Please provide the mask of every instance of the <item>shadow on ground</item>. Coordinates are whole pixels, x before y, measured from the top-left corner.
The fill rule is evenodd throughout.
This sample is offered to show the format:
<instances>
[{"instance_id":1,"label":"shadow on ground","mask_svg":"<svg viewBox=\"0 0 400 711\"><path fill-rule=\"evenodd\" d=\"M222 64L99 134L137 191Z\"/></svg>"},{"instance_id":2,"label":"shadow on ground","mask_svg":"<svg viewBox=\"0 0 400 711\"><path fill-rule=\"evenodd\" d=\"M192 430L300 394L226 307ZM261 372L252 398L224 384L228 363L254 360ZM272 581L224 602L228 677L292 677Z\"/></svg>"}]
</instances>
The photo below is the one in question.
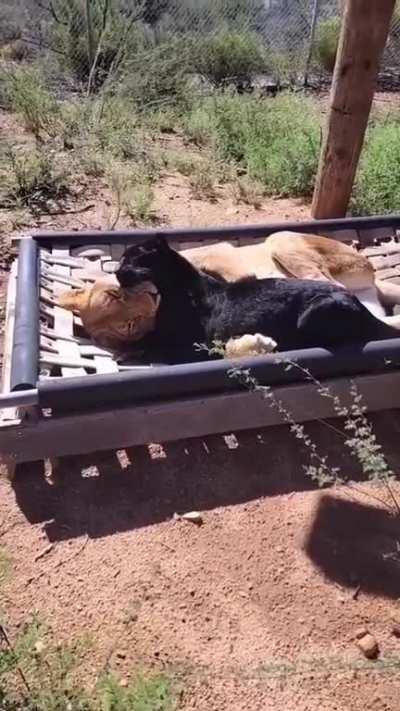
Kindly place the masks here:
<instances>
[{"instance_id":1,"label":"shadow on ground","mask_svg":"<svg viewBox=\"0 0 400 711\"><path fill-rule=\"evenodd\" d=\"M395 599L400 597L400 521L398 516L391 515L388 510L358 503L327 495L320 499L319 506L305 545L305 551L311 559L324 573L327 577L345 587L359 588L364 592L382 595Z\"/></svg>"},{"instance_id":2,"label":"shadow on ground","mask_svg":"<svg viewBox=\"0 0 400 711\"><path fill-rule=\"evenodd\" d=\"M173 514L237 504L262 497L312 489L314 485L304 474L302 465L308 461L301 445L289 432L285 425L257 431L245 431L233 436L214 436L168 444L163 446L138 447L120 452L96 453L90 456L68 457L61 460L55 486L51 486L43 475L43 463L20 465L14 484L16 502L30 523L45 522L45 529L50 541L65 540L85 534L95 538L168 520ZM321 423L310 423L306 428L317 444L319 452L328 454L333 467L339 465L348 476L358 478L359 466L350 456L343 442L343 436ZM386 454L394 467L398 456L396 443L400 426L400 414L389 412L375 416L375 430L379 440L384 442ZM338 423L334 420L333 427L338 428Z\"/></svg>"}]
</instances>

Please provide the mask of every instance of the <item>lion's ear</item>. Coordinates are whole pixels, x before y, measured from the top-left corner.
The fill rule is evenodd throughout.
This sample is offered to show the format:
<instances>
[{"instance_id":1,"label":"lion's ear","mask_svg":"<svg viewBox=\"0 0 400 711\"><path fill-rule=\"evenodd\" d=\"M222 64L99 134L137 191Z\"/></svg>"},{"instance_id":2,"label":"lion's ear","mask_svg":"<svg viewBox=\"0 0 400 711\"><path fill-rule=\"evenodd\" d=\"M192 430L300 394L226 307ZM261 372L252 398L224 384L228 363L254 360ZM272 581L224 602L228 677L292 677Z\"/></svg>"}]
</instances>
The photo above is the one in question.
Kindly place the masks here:
<instances>
[{"instance_id":1,"label":"lion's ear","mask_svg":"<svg viewBox=\"0 0 400 711\"><path fill-rule=\"evenodd\" d=\"M63 293L59 295L58 300L58 305L63 308L67 310L79 313L84 309L88 302L90 290L86 288L80 288L78 289L72 289Z\"/></svg>"},{"instance_id":2,"label":"lion's ear","mask_svg":"<svg viewBox=\"0 0 400 711\"><path fill-rule=\"evenodd\" d=\"M110 287L105 290L105 294L110 298L117 301L122 301L124 297L124 295L120 287Z\"/></svg>"}]
</instances>

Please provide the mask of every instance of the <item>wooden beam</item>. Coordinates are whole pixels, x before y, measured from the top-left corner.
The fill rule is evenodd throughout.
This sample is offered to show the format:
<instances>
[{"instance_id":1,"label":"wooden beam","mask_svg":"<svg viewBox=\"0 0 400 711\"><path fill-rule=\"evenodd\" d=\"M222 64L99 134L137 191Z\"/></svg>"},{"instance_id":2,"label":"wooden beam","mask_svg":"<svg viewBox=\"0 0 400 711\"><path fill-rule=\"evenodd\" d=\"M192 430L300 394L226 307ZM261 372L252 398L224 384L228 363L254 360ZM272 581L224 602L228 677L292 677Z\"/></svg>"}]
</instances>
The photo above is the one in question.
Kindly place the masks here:
<instances>
[{"instance_id":1,"label":"wooden beam","mask_svg":"<svg viewBox=\"0 0 400 711\"><path fill-rule=\"evenodd\" d=\"M312 217L319 219L325 219L345 216L349 202L376 85L380 61L386 42L396 0L346 0L330 99L330 109L325 138L322 149L312 207Z\"/></svg>"}]
</instances>

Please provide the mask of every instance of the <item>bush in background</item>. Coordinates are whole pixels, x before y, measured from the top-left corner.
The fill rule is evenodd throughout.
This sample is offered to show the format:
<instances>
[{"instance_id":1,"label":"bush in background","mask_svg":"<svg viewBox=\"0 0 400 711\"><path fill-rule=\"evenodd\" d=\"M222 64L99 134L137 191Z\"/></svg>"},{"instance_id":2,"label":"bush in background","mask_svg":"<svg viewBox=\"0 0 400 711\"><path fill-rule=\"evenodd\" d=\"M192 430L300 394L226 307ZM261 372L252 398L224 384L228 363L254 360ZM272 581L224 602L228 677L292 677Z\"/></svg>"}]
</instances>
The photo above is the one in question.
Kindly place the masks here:
<instances>
[{"instance_id":1,"label":"bush in background","mask_svg":"<svg viewBox=\"0 0 400 711\"><path fill-rule=\"evenodd\" d=\"M120 94L132 100L140 110L149 109L153 110L172 105L186 105L190 98L190 92L188 88L188 76L192 68L193 46L190 38L167 38L161 41L148 44L132 58L126 61L121 77L119 89Z\"/></svg>"},{"instance_id":2,"label":"bush in background","mask_svg":"<svg viewBox=\"0 0 400 711\"><path fill-rule=\"evenodd\" d=\"M57 131L56 123L59 111L57 102L47 89L40 73L35 67L22 67L17 69L9 70L5 75L3 87L10 108L21 116L27 129L31 131L38 140L43 132L50 135Z\"/></svg>"},{"instance_id":3,"label":"bush in background","mask_svg":"<svg viewBox=\"0 0 400 711\"><path fill-rule=\"evenodd\" d=\"M217 34L209 35L197 44L193 69L216 87L223 87L231 82L237 86L249 83L253 75L266 71L268 63L266 50L259 36L252 32L239 32L221 31Z\"/></svg>"},{"instance_id":4,"label":"bush in background","mask_svg":"<svg viewBox=\"0 0 400 711\"><path fill-rule=\"evenodd\" d=\"M258 181L263 185L267 194L281 196L307 196L312 193L318 161L320 142L320 128L318 115L315 107L311 100L291 94L282 95L272 100L264 100L251 97L225 93L214 99L209 100L208 109L211 115L210 126L217 147L222 157L228 161L235 161L243 168L251 179Z\"/></svg>"},{"instance_id":5,"label":"bush in background","mask_svg":"<svg viewBox=\"0 0 400 711\"><path fill-rule=\"evenodd\" d=\"M341 17L334 17L320 23L316 32L315 47L315 55L321 67L327 72L332 73L335 65L341 24Z\"/></svg>"},{"instance_id":6,"label":"bush in background","mask_svg":"<svg viewBox=\"0 0 400 711\"><path fill-rule=\"evenodd\" d=\"M393 118L384 123L376 123L369 131L361 158L353 195L352 212L363 215L382 214L396 212L400 209L400 121Z\"/></svg>"}]
</instances>

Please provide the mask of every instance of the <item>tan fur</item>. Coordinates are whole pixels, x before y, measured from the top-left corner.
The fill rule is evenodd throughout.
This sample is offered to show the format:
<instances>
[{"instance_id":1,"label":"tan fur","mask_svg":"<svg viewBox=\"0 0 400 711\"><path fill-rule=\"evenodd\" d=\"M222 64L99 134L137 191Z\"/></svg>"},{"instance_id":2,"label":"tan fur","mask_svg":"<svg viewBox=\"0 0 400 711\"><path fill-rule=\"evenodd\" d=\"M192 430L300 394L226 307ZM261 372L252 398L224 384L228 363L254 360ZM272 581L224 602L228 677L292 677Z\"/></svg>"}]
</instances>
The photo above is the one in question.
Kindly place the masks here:
<instances>
[{"instance_id":1,"label":"tan fur","mask_svg":"<svg viewBox=\"0 0 400 711\"><path fill-rule=\"evenodd\" d=\"M119 352L127 342L136 341L154 329L155 319L160 300L154 285L150 283L144 283L134 289L125 290L107 280L99 280L92 285L81 289L74 289L64 293L58 299L59 305L78 314L81 318L85 329L94 342L103 347Z\"/></svg>"},{"instance_id":2,"label":"tan fur","mask_svg":"<svg viewBox=\"0 0 400 711\"><path fill-rule=\"evenodd\" d=\"M231 282L248 275L254 275L258 278L277 277L292 277L319 280L328 280L349 288L367 288L374 283L373 269L368 259L351 247L329 238L286 231L271 234L263 243L240 247L235 247L227 242L183 251L182 254L198 268L217 273Z\"/></svg>"},{"instance_id":3,"label":"tan fur","mask_svg":"<svg viewBox=\"0 0 400 711\"><path fill-rule=\"evenodd\" d=\"M221 243L183 251L182 254L198 268L220 275L228 281L233 281L251 275L261 278L275 277L326 280L341 286L356 294L370 289L369 297L375 298L376 303L391 307L400 303L400 285L375 279L373 267L367 258L352 247L330 238L287 231L280 231L271 235L262 243L237 248L229 243Z\"/></svg>"}]
</instances>

